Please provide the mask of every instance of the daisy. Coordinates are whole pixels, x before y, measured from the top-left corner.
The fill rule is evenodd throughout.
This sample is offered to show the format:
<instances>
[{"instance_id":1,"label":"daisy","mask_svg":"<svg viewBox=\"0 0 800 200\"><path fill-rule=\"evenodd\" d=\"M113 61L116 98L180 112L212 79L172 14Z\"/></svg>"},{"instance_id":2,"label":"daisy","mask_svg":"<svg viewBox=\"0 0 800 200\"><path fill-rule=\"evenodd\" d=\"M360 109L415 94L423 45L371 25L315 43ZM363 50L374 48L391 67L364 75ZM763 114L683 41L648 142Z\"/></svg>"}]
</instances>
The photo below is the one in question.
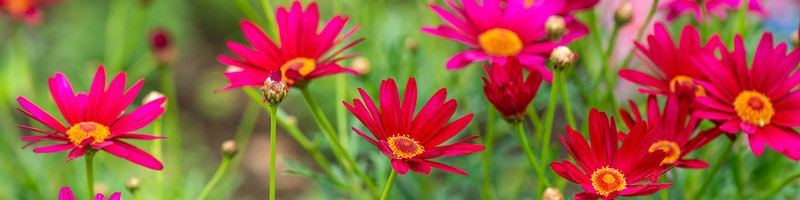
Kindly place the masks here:
<instances>
[{"instance_id":1,"label":"daisy","mask_svg":"<svg viewBox=\"0 0 800 200\"><path fill-rule=\"evenodd\" d=\"M476 62L488 61L504 65L508 57L517 58L529 70L538 70L548 82L552 81L552 73L543 65L555 47L563 46L587 33L589 29L570 15L562 16L565 23L566 33L557 41L548 40L545 28L545 22L552 16L562 15L569 4L559 1L534 1L527 7L524 1L511 1L502 3L498 0L485 0L480 4L475 0L459 0L460 4L445 0L450 12L437 5L431 3L430 7L448 24L435 27L423 27L421 31L436 36L446 38L466 44L470 48L451 57L447 62L447 68L452 70L464 67L471 63Z\"/></svg>"},{"instance_id":2,"label":"daisy","mask_svg":"<svg viewBox=\"0 0 800 200\"><path fill-rule=\"evenodd\" d=\"M83 156L88 151L102 150L140 165L151 169L160 170L164 168L161 162L142 150L122 140L127 139L147 140L160 139L165 137L141 134L132 132L143 128L160 116L164 111L162 104L166 101L165 97L147 103L129 113L124 114L126 110L133 101L142 85L144 80L137 81L132 87L125 91L126 73L118 73L106 89L106 76L104 67L100 66L96 74L89 93L80 92L75 94L67 78L62 73L56 73L54 77L49 77L50 92L56 104L67 123L66 126L51 115L32 103L24 97L18 97L17 99L21 106L19 110L53 130L51 131L37 129L29 126L16 125L21 128L45 134L47 136L34 136L22 137L23 141L32 141L29 145L45 140L60 142L62 144L34 148L33 151L37 153L50 153L71 150L67 157L67 161Z\"/></svg>"},{"instance_id":3,"label":"daisy","mask_svg":"<svg viewBox=\"0 0 800 200\"><path fill-rule=\"evenodd\" d=\"M484 88L484 92L487 98L497 109L507 121L514 123L518 123L525 118L526 109L536 94L542 81L542 75L537 71L533 71L524 79L522 65L516 60L511 60L504 65L494 64L490 67L488 64L484 66L488 75L483 78L485 84Z\"/></svg>"},{"instance_id":4,"label":"daisy","mask_svg":"<svg viewBox=\"0 0 800 200\"><path fill-rule=\"evenodd\" d=\"M415 117L414 114L417 92L415 79L410 78L407 84L402 103L395 83L393 79L383 80L380 89L379 100L380 112L364 89L359 89L364 102L355 98L352 105L344 101L345 106L370 130L375 138L370 137L354 127L352 129L378 148L382 152L391 159L391 164L394 170L401 174L405 174L410 170L422 174L429 174L432 167L459 174L468 175L465 171L437 162L428 160L434 158L467 154L484 150L484 145L470 144L463 143L479 136L472 136L452 144L439 146L444 142L450 139L466 127L473 117L472 113L447 124L454 113L457 105L455 100L446 101L446 89L439 90L426 104Z\"/></svg>"},{"instance_id":5,"label":"daisy","mask_svg":"<svg viewBox=\"0 0 800 200\"><path fill-rule=\"evenodd\" d=\"M706 10L713 15L719 18L727 18L727 12L731 10L736 10L740 8L741 2L743 0L671 0L662 3L659 7L660 9L669 11L666 17L668 21L672 21L685 12L689 12L698 20L702 19L702 8L700 2L704 5ZM748 11L755 13L763 17L767 15L759 0L748 0Z\"/></svg>"},{"instance_id":6,"label":"daisy","mask_svg":"<svg viewBox=\"0 0 800 200\"><path fill-rule=\"evenodd\" d=\"M795 69L800 61L800 52L796 49L787 54L787 45L783 42L773 48L773 39L771 33L764 33L758 46L752 62L752 66L748 68L747 55L742 39L738 34L735 39L734 48L732 52L723 46L720 53L721 59L712 54L706 54L692 60L709 80L697 82L707 90L708 96L698 97L696 101L703 105L703 109L696 111L694 115L701 118L715 120L723 123L718 127L723 131L729 133L737 133L742 130L748 137L751 149L755 155L761 155L764 150L764 144L796 161L800 159L800 134L793 129L800 126L800 118L797 117L800 112L800 92L796 89L800 83L800 73L795 73Z\"/></svg>"},{"instance_id":7,"label":"daisy","mask_svg":"<svg viewBox=\"0 0 800 200\"><path fill-rule=\"evenodd\" d=\"M63 187L60 192L58 200L75 200L75 198L70 188L68 187ZM116 192L111 195L107 200L120 200L121 198L121 192ZM105 196L99 193L95 196L94 200L106 200Z\"/></svg>"},{"instance_id":8,"label":"daisy","mask_svg":"<svg viewBox=\"0 0 800 200\"><path fill-rule=\"evenodd\" d=\"M336 62L360 55L360 53L349 54L342 56L343 52L364 39L360 38L336 50L335 48L352 35L359 27L359 25L339 37L349 17L336 16L327 23L322 30L318 30L319 12L316 2L310 3L304 12L300 1L295 1L289 10L284 7L279 7L276 14L280 43L280 47L256 25L250 21L244 20L240 24L245 36L252 45L253 49L234 42L228 42L227 45L241 60L222 55L218 56L219 61L230 66L234 66L238 70L230 70L224 74L230 81L230 85L223 88L218 91L246 86L261 87L272 70L282 70L283 79L290 85L304 86L310 80L338 73L349 73L358 74L354 70L342 67Z\"/></svg>"},{"instance_id":9,"label":"daisy","mask_svg":"<svg viewBox=\"0 0 800 200\"><path fill-rule=\"evenodd\" d=\"M654 184L648 183L633 185L660 175L666 171L658 167L667 154L662 151L649 152L648 150L654 139L650 133L653 129L648 129L647 124L643 122L637 124L618 148L616 124L613 119L609 120L605 113L599 112L595 109L591 109L589 117L590 143L578 132L567 126L567 139L559 135L562 141L580 167L580 169L567 159L561 162L552 162L550 165L557 174L566 179L581 185L585 191L574 195L574 199L614 199L620 196L643 196L652 194L662 189L672 186L672 184Z\"/></svg>"}]
</instances>

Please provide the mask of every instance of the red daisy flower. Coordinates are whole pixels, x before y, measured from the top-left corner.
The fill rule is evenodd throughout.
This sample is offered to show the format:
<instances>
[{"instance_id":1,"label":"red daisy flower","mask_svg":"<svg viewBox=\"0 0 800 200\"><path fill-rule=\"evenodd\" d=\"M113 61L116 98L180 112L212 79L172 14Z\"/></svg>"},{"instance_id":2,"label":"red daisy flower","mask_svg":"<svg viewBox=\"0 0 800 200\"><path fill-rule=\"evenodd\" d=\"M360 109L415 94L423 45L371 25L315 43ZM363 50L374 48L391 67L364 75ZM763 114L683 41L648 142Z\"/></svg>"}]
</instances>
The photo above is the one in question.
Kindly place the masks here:
<instances>
[{"instance_id":1,"label":"red daisy flower","mask_svg":"<svg viewBox=\"0 0 800 200\"><path fill-rule=\"evenodd\" d=\"M563 17L568 31L559 41L552 41L546 38L545 23L549 17L564 13L565 8L569 5L561 1L535 1L527 7L524 1L510 1L502 4L499 0L484 0L480 6L476 0L460 0L461 6L449 0L444 0L452 11L452 13L437 5L433 4L429 5L436 13L446 21L448 25L441 25L436 28L423 26L422 31L432 35L446 38L466 44L470 49L457 54L450 58L447 62L447 69L459 69L473 62L489 61L503 65L508 57L518 58L522 64L530 70L534 69L540 71L549 83L552 79L552 74L544 65L545 61L555 47L567 45L571 41L584 35L588 32L588 28L576 20L574 16L568 15Z\"/></svg>"},{"instance_id":2,"label":"red daisy flower","mask_svg":"<svg viewBox=\"0 0 800 200\"><path fill-rule=\"evenodd\" d=\"M114 155L151 169L160 170L164 167L160 161L138 148L120 139L154 140L166 137L130 133L146 126L158 117L165 111L162 105L166 100L165 96L148 103L127 114L123 114L134 99L142 86L144 80L140 80L125 92L126 74L121 72L113 79L108 88L106 88L106 76L104 67L100 66L96 74L90 90L88 94L80 92L76 95L66 77L60 73L56 73L54 77L49 78L50 91L54 101L67 122L68 126L64 126L61 122L23 97L16 98L22 107L17 109L54 130L53 132L38 129L22 125L17 125L18 127L45 134L48 136L33 136L23 137L22 140L31 141L30 145L43 140L51 140L65 143L56 145L39 147L32 150L37 153L50 153L71 150L66 161L82 156L88 151L102 150Z\"/></svg>"},{"instance_id":3,"label":"red daisy flower","mask_svg":"<svg viewBox=\"0 0 800 200\"><path fill-rule=\"evenodd\" d=\"M679 47L675 45L667 29L660 23L655 23L654 35L648 35L648 49L638 42L635 42L636 47L649 59L656 68L649 64L648 66L655 74L651 75L638 71L627 69L623 69L618 72L620 76L632 82L646 86L653 89L640 88L639 91L645 93L663 95L669 95L675 92L676 85L684 85L696 88L696 96L702 96L706 95L705 89L696 85L693 80L707 80L701 71L693 64L689 58L702 52L713 52L722 44L718 36L713 36L705 45L701 44L699 32L693 27L687 24L684 28L680 40ZM642 59L646 64L647 60Z\"/></svg>"},{"instance_id":4,"label":"red daisy flower","mask_svg":"<svg viewBox=\"0 0 800 200\"><path fill-rule=\"evenodd\" d=\"M705 161L694 159L683 159L686 155L703 146L717 137L721 134L720 130L716 128L702 131L692 138L692 137L701 119L694 117L690 117L691 108L695 98L694 94L696 91L692 88L684 86L678 86L677 92L670 95L667 99L665 104L663 113L661 113L658 102L655 96L651 95L648 99L647 110L647 123L655 130L650 134L654 134L654 142L649 149L650 152L661 150L667 154L662 162L662 168L666 169L673 166L683 168L697 169L706 168L709 166ZM638 107L633 101L629 101L631 109L630 113L620 109L620 114L628 129L634 129L637 122L644 121L639 112ZM625 135L623 134L621 138L623 141Z\"/></svg>"},{"instance_id":5,"label":"red daisy flower","mask_svg":"<svg viewBox=\"0 0 800 200\"><path fill-rule=\"evenodd\" d=\"M643 122L639 123L631 129L630 133L622 145L618 147L616 124L613 118L609 121L605 113L599 112L595 109L591 109L589 117L591 146L581 134L568 126L566 131L568 140L559 135L564 144L581 168L583 172L571 162L567 160L560 162L553 162L549 165L556 173L566 179L579 184L584 188L585 192L574 194L575 199L614 199L619 196L643 196L652 194L662 189L672 186L672 184L655 184L647 183L638 185L634 184L648 180L667 171L659 168L661 162L665 157L665 153L661 151L648 152L648 150L654 139L650 133L653 129L648 129L647 124Z\"/></svg>"},{"instance_id":6,"label":"red daisy flower","mask_svg":"<svg viewBox=\"0 0 800 200\"><path fill-rule=\"evenodd\" d=\"M679 16L687 11L694 15L695 19L702 20L702 7L699 3L703 3L708 12L719 18L727 18L727 11L739 9L742 1L740 0L700 0L702 1L694 0L671 0L659 5L660 9L668 10L668 13L666 17L668 21L672 21ZM748 10L763 17L768 15L759 1L759 0L748 0Z\"/></svg>"},{"instance_id":7,"label":"red daisy flower","mask_svg":"<svg viewBox=\"0 0 800 200\"><path fill-rule=\"evenodd\" d=\"M346 107L371 131L375 139L366 135L354 127L352 129L371 143L377 146L379 150L392 159L391 163L394 170L401 174L405 174L410 169L417 173L429 174L432 167L459 174L469 175L464 171L451 166L428 160L434 158L467 154L484 150L484 146L475 144L465 144L464 142L477 138L479 136L472 136L452 144L440 146L439 145L450 139L466 127L473 117L473 113L462 117L448 124L448 120L452 117L457 107L456 100L445 101L447 92L444 88L438 91L421 110L415 117L414 113L417 94L415 78L409 78L403 98L402 105L398 95L397 87L393 79L384 80L381 85L379 98L380 111L363 89L359 89L364 102L358 99L353 100L353 106L344 101Z\"/></svg>"},{"instance_id":8,"label":"red daisy flower","mask_svg":"<svg viewBox=\"0 0 800 200\"><path fill-rule=\"evenodd\" d=\"M246 37L255 50L234 42L227 42L228 47L243 60L239 60L223 55L218 56L219 61L228 65L238 67L238 70L230 70L224 74L230 81L230 85L219 90L225 90L245 86L261 86L272 70L281 70L284 78L290 86L294 85L303 86L310 80L337 73L349 73L358 74L354 70L343 68L335 62L360 55L360 53L356 53L340 56L342 52L365 39L359 38L332 53L328 53L353 34L359 27L358 25L339 38L339 36L350 17L336 16L328 22L322 30L318 33L319 14L317 4L313 2L309 4L304 12L300 1L295 1L289 11L284 7L279 7L276 16L280 41L280 48L258 26L247 20L242 21L240 25Z\"/></svg>"},{"instance_id":9,"label":"red daisy flower","mask_svg":"<svg viewBox=\"0 0 800 200\"><path fill-rule=\"evenodd\" d=\"M507 120L513 123L517 123L524 119L526 109L532 100L536 95L542 80L541 74L537 71L532 71L527 78L523 78L523 72L522 65L515 59L507 62L505 66L495 64L491 67L488 65L484 65L488 75L483 78L485 84L484 91L487 98L503 116Z\"/></svg>"},{"instance_id":10,"label":"red daisy flower","mask_svg":"<svg viewBox=\"0 0 800 200\"><path fill-rule=\"evenodd\" d=\"M75 200L75 198L70 188L68 187L63 187L60 192L59 196L59 200ZM121 198L121 192L116 192L111 195L108 199L109 200L120 200ZM106 200L105 196L103 194L99 193L95 196L94 200Z\"/></svg>"},{"instance_id":11,"label":"red daisy flower","mask_svg":"<svg viewBox=\"0 0 800 200\"><path fill-rule=\"evenodd\" d=\"M787 45L783 42L773 49L773 39L771 33L765 33L762 37L752 62L752 67L748 69L747 62L747 55L741 36L736 36L734 49L731 53L725 46L721 47L721 60L712 54L706 54L692 59L709 80L697 82L705 88L709 95L705 97L698 97L697 101L704 106L702 110L697 110L694 115L702 118L725 122L718 127L723 131L729 133L745 132L748 137L751 148L755 155L761 155L764 150L764 143L774 150L781 153L794 160L800 160L800 134L792 128L800 126L800 92L796 89L800 83L800 73L793 72L800 61L800 52L796 49L787 55Z\"/></svg>"}]
</instances>

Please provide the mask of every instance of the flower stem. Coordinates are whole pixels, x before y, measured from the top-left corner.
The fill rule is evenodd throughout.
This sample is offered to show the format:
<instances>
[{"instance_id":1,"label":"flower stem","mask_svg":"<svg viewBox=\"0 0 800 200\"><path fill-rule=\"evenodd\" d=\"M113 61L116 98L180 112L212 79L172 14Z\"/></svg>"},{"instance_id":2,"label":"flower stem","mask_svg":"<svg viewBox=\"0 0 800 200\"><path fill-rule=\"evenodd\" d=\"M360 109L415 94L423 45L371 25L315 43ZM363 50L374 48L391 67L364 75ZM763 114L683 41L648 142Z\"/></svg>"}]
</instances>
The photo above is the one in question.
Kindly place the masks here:
<instances>
[{"instance_id":1,"label":"flower stem","mask_svg":"<svg viewBox=\"0 0 800 200\"><path fill-rule=\"evenodd\" d=\"M482 199L486 200L489 199L494 199L492 185L491 176L492 178L491 162L492 152L494 140L494 123L497 113L495 109L490 106L487 113L486 132L486 137L484 145L485 146L483 164L484 170L483 191L483 195Z\"/></svg>"},{"instance_id":2,"label":"flower stem","mask_svg":"<svg viewBox=\"0 0 800 200\"><path fill-rule=\"evenodd\" d=\"M223 156L223 159L219 167L216 172L212 178L206 185L198 197L197 200L204 200L222 176L230 163L230 161L233 156Z\"/></svg>"},{"instance_id":3,"label":"flower stem","mask_svg":"<svg viewBox=\"0 0 800 200\"><path fill-rule=\"evenodd\" d=\"M136 191L132 192L132 193L134 197L134 200L138 200L142 199L140 197L140 195L138 191Z\"/></svg>"},{"instance_id":4,"label":"flower stem","mask_svg":"<svg viewBox=\"0 0 800 200\"><path fill-rule=\"evenodd\" d=\"M537 188L537 196L539 192L539 188L543 186L548 187L552 187L543 170L537 161L530 146L526 134L525 136L524 128L522 123L513 124L522 147L525 153L530 166L532 167L534 171L537 175L537 179L540 185Z\"/></svg>"},{"instance_id":5,"label":"flower stem","mask_svg":"<svg viewBox=\"0 0 800 200\"><path fill-rule=\"evenodd\" d=\"M539 133L543 131L542 123L537 112L535 108L535 103L534 105L533 100L530 105L527 108L527 112L531 122L534 127L535 131L535 132Z\"/></svg>"},{"instance_id":6,"label":"flower stem","mask_svg":"<svg viewBox=\"0 0 800 200\"><path fill-rule=\"evenodd\" d=\"M305 102L312 114L312 116L315 120L318 126L325 132L326 139L332 144L334 153L343 165L346 172L355 171L365 184L372 195L372 196L377 197L377 191L371 179L362 172L353 159L346 152L337 137L334 129L327 118L324 115L307 88L300 88L301 92L303 95Z\"/></svg>"},{"instance_id":7,"label":"flower stem","mask_svg":"<svg viewBox=\"0 0 800 200\"><path fill-rule=\"evenodd\" d=\"M96 152L96 150L92 149L88 149L84 155L85 159L86 176L87 180L87 187L89 197L93 197L94 195L94 191L93 193L94 188L93 171L93 158Z\"/></svg>"},{"instance_id":8,"label":"flower stem","mask_svg":"<svg viewBox=\"0 0 800 200\"><path fill-rule=\"evenodd\" d=\"M157 170L155 175L157 187L157 195L160 199L164 199L163 192L164 183L163 172ZM159 139L154 141L154 143L152 147L153 155L157 160L162 160L162 141L163 140ZM160 117L154 121L154 136L162 136L163 117ZM133 195L138 196L138 193Z\"/></svg>"},{"instance_id":9,"label":"flower stem","mask_svg":"<svg viewBox=\"0 0 800 200\"><path fill-rule=\"evenodd\" d=\"M276 140L276 134L277 118L276 114L278 105L271 105L270 113L270 170L269 195L270 200L274 200L275 198L276 171L275 166L276 166L275 162Z\"/></svg>"},{"instance_id":10,"label":"flower stem","mask_svg":"<svg viewBox=\"0 0 800 200\"><path fill-rule=\"evenodd\" d=\"M572 111L570 104L569 96L568 91L566 87L566 73L562 71L560 72L556 72L554 76L560 76L559 87L561 93L563 98L563 103L564 111L566 115L568 122L568 123L574 127L577 127L578 125L575 120ZM579 128L574 128L577 129Z\"/></svg>"},{"instance_id":11,"label":"flower stem","mask_svg":"<svg viewBox=\"0 0 800 200\"><path fill-rule=\"evenodd\" d=\"M701 199L702 195L706 193L706 190L712 180L721 167L724 161L728 159L728 157L732 150L733 144L735 144L735 141L731 141L728 145L725 146L722 153L717 156L718 158L713 165L710 170L704 178L700 188L697 190L692 199Z\"/></svg>"},{"instance_id":12,"label":"flower stem","mask_svg":"<svg viewBox=\"0 0 800 200\"><path fill-rule=\"evenodd\" d=\"M562 78L559 75L560 72L556 71L554 75L552 85L551 83L550 97L547 112L546 110L544 129L542 133L543 138L542 141L541 161L545 162L549 159L550 147L549 148L550 142L550 138L552 134L552 129L554 118L557 100L558 100L558 91L559 93L558 85Z\"/></svg>"},{"instance_id":13,"label":"flower stem","mask_svg":"<svg viewBox=\"0 0 800 200\"><path fill-rule=\"evenodd\" d=\"M381 196L380 200L387 200L389 195L396 178L398 173L396 171L392 170L388 179L382 195Z\"/></svg>"}]
</instances>

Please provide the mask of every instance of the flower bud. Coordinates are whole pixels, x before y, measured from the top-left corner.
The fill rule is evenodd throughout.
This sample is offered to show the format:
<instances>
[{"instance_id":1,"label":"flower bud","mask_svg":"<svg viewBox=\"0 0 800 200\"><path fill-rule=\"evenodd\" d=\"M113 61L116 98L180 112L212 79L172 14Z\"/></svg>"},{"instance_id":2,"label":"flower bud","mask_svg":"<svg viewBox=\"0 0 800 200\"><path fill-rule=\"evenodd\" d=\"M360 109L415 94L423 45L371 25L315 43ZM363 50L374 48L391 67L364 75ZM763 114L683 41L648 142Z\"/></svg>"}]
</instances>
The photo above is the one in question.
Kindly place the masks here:
<instances>
[{"instance_id":1,"label":"flower bud","mask_svg":"<svg viewBox=\"0 0 800 200\"><path fill-rule=\"evenodd\" d=\"M566 33L566 25L563 17L557 15L553 15L548 18L545 24L545 28L547 35L548 38L553 41L560 40L562 36Z\"/></svg>"},{"instance_id":2,"label":"flower bud","mask_svg":"<svg viewBox=\"0 0 800 200\"><path fill-rule=\"evenodd\" d=\"M176 58L176 52L172 44L171 37L169 33L166 29L160 27L150 31L149 38L150 46L155 58L158 63L162 65L171 63Z\"/></svg>"},{"instance_id":3,"label":"flower bud","mask_svg":"<svg viewBox=\"0 0 800 200\"><path fill-rule=\"evenodd\" d=\"M270 77L268 77L264 84L261 88L262 93L266 100L271 106L278 106L287 95L289 89L285 81L282 81L281 70L275 70Z\"/></svg>"},{"instance_id":4,"label":"flower bud","mask_svg":"<svg viewBox=\"0 0 800 200\"><path fill-rule=\"evenodd\" d=\"M407 37L404 43L404 47L409 51L413 51L412 52L417 50L418 46L418 42L415 38L411 37L408 38Z\"/></svg>"},{"instance_id":5,"label":"flower bud","mask_svg":"<svg viewBox=\"0 0 800 200\"><path fill-rule=\"evenodd\" d=\"M542 200L564 200L564 197L562 193L556 188L547 188L544 192L542 198Z\"/></svg>"},{"instance_id":6,"label":"flower bud","mask_svg":"<svg viewBox=\"0 0 800 200\"><path fill-rule=\"evenodd\" d=\"M357 71L360 76L362 76L366 75L371 71L371 67L370 63L368 59L364 57L358 57L351 62L351 69Z\"/></svg>"},{"instance_id":7,"label":"flower bud","mask_svg":"<svg viewBox=\"0 0 800 200\"><path fill-rule=\"evenodd\" d=\"M140 184L140 180L134 177L131 177L127 182L126 186L128 190L129 191L133 193L137 191L138 191Z\"/></svg>"},{"instance_id":8,"label":"flower bud","mask_svg":"<svg viewBox=\"0 0 800 200\"><path fill-rule=\"evenodd\" d=\"M572 65L576 57L576 56L568 47L564 46L559 46L554 49L551 54L549 59L553 64L554 68L557 70L562 70Z\"/></svg>"},{"instance_id":9,"label":"flower bud","mask_svg":"<svg viewBox=\"0 0 800 200\"><path fill-rule=\"evenodd\" d=\"M795 47L800 47L800 33L798 31L794 31L791 36L792 40L793 44L794 42Z\"/></svg>"},{"instance_id":10,"label":"flower bud","mask_svg":"<svg viewBox=\"0 0 800 200\"><path fill-rule=\"evenodd\" d=\"M624 25L628 23L632 20L633 11L633 7L631 3L626 1L627 2L624 2L616 9L614 19L617 26L621 26Z\"/></svg>"},{"instance_id":11,"label":"flower bud","mask_svg":"<svg viewBox=\"0 0 800 200\"><path fill-rule=\"evenodd\" d=\"M143 98L142 103L143 105L161 98L165 97L165 95L157 91L152 91L149 93ZM165 104L162 106L166 106L166 102Z\"/></svg>"},{"instance_id":12,"label":"flower bud","mask_svg":"<svg viewBox=\"0 0 800 200\"><path fill-rule=\"evenodd\" d=\"M229 158L235 156L238 152L238 148L239 148L236 142L232 140L228 140L224 142L223 143L221 147L224 155Z\"/></svg>"}]
</instances>

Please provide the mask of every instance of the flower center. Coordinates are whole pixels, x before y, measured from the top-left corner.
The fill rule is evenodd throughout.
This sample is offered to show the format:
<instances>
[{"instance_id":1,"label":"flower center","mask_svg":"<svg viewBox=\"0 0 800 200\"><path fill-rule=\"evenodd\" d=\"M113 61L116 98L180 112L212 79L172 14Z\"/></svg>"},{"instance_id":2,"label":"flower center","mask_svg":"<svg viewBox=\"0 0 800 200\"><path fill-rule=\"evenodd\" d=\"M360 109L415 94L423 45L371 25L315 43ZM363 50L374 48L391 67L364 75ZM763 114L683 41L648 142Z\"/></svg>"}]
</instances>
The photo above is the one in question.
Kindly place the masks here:
<instances>
[{"instance_id":1,"label":"flower center","mask_svg":"<svg viewBox=\"0 0 800 200\"><path fill-rule=\"evenodd\" d=\"M293 70L297 71L300 75L304 76L308 74L313 71L316 67L315 60L308 58L303 57L299 57L288 61L281 66L280 68L282 72L283 77L282 78L288 82L293 83L295 80L287 78L286 73L289 70Z\"/></svg>"},{"instance_id":2,"label":"flower center","mask_svg":"<svg viewBox=\"0 0 800 200\"><path fill-rule=\"evenodd\" d=\"M618 170L608 167L604 167L599 169L592 174L591 179L593 188L598 191L599 194L606 196L613 192L622 190L626 188L626 181L624 176Z\"/></svg>"},{"instance_id":3,"label":"flower center","mask_svg":"<svg viewBox=\"0 0 800 200\"><path fill-rule=\"evenodd\" d=\"M676 76L671 80L669 84L671 93L672 92L676 92L676 86L684 86L692 88L696 89L695 90L695 96L706 96L706 92L704 88L702 86L698 85L693 82L693 78L687 76L679 75L677 76Z\"/></svg>"},{"instance_id":4,"label":"flower center","mask_svg":"<svg viewBox=\"0 0 800 200\"><path fill-rule=\"evenodd\" d=\"M91 137L95 139L91 144L102 142L108 137L110 133L109 128L103 125L99 124L95 122L81 122L74 125L66 131L67 134L72 143L76 145L80 145L82 141Z\"/></svg>"},{"instance_id":5,"label":"flower center","mask_svg":"<svg viewBox=\"0 0 800 200\"><path fill-rule=\"evenodd\" d=\"M522 49L523 45L521 40L516 33L507 29L499 28L494 28L483 33L479 35L479 42L484 51L489 54L497 56L509 56L516 55Z\"/></svg>"},{"instance_id":6,"label":"flower center","mask_svg":"<svg viewBox=\"0 0 800 200\"><path fill-rule=\"evenodd\" d=\"M736 111L738 116L743 120L752 124L762 127L767 124L769 124L771 119L774 115L775 111L771 102L769 98L763 94L759 92L753 91L742 91L736 98L734 102L734 107Z\"/></svg>"},{"instance_id":7,"label":"flower center","mask_svg":"<svg viewBox=\"0 0 800 200\"><path fill-rule=\"evenodd\" d=\"M674 162L678 160L680 156L680 150L679 146L675 143L667 140L660 140L651 145L650 149L649 147L649 152L653 152L659 150L660 150L666 153L666 157L662 160L661 164L669 164Z\"/></svg>"},{"instance_id":8,"label":"flower center","mask_svg":"<svg viewBox=\"0 0 800 200\"><path fill-rule=\"evenodd\" d=\"M389 138L388 143L390 148L395 156L402 159L407 158L411 158L424 152L424 147L422 146L416 141L407 137L406 135L400 135L398 136L394 136Z\"/></svg>"}]
</instances>

